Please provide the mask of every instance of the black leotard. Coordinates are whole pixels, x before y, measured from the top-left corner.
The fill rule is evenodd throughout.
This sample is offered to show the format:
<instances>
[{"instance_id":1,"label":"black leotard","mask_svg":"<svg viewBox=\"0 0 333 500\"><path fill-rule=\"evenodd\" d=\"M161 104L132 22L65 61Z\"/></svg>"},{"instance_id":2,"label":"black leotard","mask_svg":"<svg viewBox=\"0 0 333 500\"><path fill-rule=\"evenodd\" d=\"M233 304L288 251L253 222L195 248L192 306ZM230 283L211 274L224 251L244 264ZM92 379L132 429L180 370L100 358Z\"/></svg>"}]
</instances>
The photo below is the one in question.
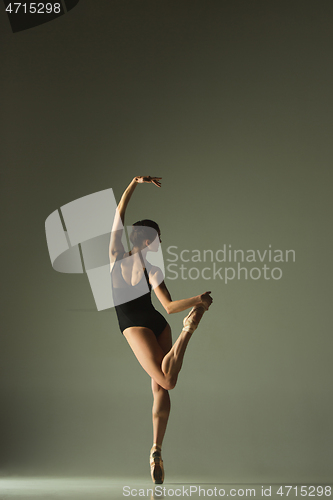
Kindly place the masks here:
<instances>
[{"instance_id":1,"label":"black leotard","mask_svg":"<svg viewBox=\"0 0 333 500\"><path fill-rule=\"evenodd\" d=\"M117 260L114 264L111 275L112 283L113 296L120 329L122 333L127 328L136 326L150 328L157 338L167 326L167 321L154 307L151 300L151 291L152 287L149 281L147 270L148 269L144 268L144 273L139 283L134 286L128 285L123 278L121 270L121 260ZM146 265L151 269L151 265L147 263Z\"/></svg>"}]
</instances>

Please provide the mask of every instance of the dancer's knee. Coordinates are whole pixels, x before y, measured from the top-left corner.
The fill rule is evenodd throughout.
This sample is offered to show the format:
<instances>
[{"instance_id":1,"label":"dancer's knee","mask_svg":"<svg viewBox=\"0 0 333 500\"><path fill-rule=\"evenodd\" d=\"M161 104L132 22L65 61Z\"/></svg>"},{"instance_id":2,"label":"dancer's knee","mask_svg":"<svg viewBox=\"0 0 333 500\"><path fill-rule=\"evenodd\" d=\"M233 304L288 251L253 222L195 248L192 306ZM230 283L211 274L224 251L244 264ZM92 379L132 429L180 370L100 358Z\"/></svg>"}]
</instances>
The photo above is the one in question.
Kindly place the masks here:
<instances>
[{"instance_id":1,"label":"dancer's knee","mask_svg":"<svg viewBox=\"0 0 333 500\"><path fill-rule=\"evenodd\" d=\"M158 384L153 378L152 381L152 389L153 395L156 395L162 390L168 391L173 389L176 385L177 381L177 377L165 376L163 381L162 379Z\"/></svg>"},{"instance_id":2,"label":"dancer's knee","mask_svg":"<svg viewBox=\"0 0 333 500\"><path fill-rule=\"evenodd\" d=\"M159 386L158 384L159 389L156 390L153 386L153 395L157 394L160 390L170 391L171 390L175 387L177 381L166 377L165 379L160 381Z\"/></svg>"},{"instance_id":3,"label":"dancer's knee","mask_svg":"<svg viewBox=\"0 0 333 500\"><path fill-rule=\"evenodd\" d=\"M176 385L177 381L177 377L169 377L166 379L165 388L165 389L169 391L170 390L174 389Z\"/></svg>"},{"instance_id":4,"label":"dancer's knee","mask_svg":"<svg viewBox=\"0 0 333 500\"><path fill-rule=\"evenodd\" d=\"M169 391L173 389L176 385L176 381L171 380L167 379L165 381L161 381L160 386L161 384L161 389L166 390L164 391Z\"/></svg>"}]
</instances>

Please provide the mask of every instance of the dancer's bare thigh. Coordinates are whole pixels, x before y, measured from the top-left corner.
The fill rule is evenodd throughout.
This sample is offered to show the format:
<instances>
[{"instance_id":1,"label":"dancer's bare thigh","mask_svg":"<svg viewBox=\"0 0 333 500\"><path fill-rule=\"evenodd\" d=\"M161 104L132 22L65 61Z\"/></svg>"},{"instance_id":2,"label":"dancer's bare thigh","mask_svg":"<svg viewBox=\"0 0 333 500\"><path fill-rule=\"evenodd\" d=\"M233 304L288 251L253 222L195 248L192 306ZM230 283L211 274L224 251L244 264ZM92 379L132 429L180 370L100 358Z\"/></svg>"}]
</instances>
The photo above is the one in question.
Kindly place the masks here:
<instances>
[{"instance_id":1,"label":"dancer's bare thigh","mask_svg":"<svg viewBox=\"0 0 333 500\"><path fill-rule=\"evenodd\" d=\"M159 384L164 385L165 379L164 375L161 369L162 360L165 354L171 348L170 344L171 336L170 326L168 332L167 328L159 335L160 343L154 334L150 329L142 327L131 327L126 329L123 333L139 362L145 371Z\"/></svg>"},{"instance_id":2,"label":"dancer's bare thigh","mask_svg":"<svg viewBox=\"0 0 333 500\"><path fill-rule=\"evenodd\" d=\"M170 350L172 346L172 340L171 329L169 324L167 324L167 325L161 334L157 337L157 341L161 347L165 355L166 354L170 351Z\"/></svg>"}]
</instances>

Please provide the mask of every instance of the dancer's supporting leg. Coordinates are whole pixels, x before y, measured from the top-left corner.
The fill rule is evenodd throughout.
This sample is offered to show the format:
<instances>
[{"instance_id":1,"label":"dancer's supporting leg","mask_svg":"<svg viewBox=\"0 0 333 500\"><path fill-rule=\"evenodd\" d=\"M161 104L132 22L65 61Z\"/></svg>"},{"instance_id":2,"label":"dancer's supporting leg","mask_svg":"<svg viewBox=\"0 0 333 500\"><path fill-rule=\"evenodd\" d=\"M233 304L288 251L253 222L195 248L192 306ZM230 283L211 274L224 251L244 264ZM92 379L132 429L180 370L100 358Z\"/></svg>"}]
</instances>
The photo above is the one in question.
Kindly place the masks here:
<instances>
[{"instance_id":1,"label":"dancer's supporting leg","mask_svg":"<svg viewBox=\"0 0 333 500\"><path fill-rule=\"evenodd\" d=\"M154 399L152 411L153 431L153 445L150 452L150 466L152 481L156 484L162 484L164 480L164 468L161 453L162 444L165 433L170 412L170 401L169 392L158 384L154 379L151 379L152 383L152 390ZM172 347L172 341L171 330L169 324L157 339L157 341L165 355L169 352Z\"/></svg>"},{"instance_id":2,"label":"dancer's supporting leg","mask_svg":"<svg viewBox=\"0 0 333 500\"><path fill-rule=\"evenodd\" d=\"M153 433L153 444L155 444L162 448L162 444L165 433L170 412L170 401L169 392L162 387L158 384L152 379L152 390L154 399L152 411Z\"/></svg>"},{"instance_id":3,"label":"dancer's supporting leg","mask_svg":"<svg viewBox=\"0 0 333 500\"><path fill-rule=\"evenodd\" d=\"M170 399L168 391L161 386L152 378L151 382L153 397L154 399L152 411L153 431L153 444L161 447L166 429L170 411ZM172 347L172 340L171 329L168 324L162 334L157 337L157 341L163 352L164 356L169 352Z\"/></svg>"}]
</instances>

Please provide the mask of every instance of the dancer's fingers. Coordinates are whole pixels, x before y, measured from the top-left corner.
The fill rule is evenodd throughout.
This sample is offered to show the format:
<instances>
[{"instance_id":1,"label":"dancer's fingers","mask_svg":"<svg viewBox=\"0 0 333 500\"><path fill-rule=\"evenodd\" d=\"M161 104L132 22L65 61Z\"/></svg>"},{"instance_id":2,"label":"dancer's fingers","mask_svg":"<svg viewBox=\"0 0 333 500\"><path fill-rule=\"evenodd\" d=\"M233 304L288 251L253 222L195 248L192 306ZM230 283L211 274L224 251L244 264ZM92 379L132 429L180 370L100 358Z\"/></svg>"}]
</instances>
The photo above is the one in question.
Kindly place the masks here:
<instances>
[{"instance_id":1,"label":"dancer's fingers","mask_svg":"<svg viewBox=\"0 0 333 500\"><path fill-rule=\"evenodd\" d=\"M213 301L212 297L208 294L212 293L209 291L210 292L205 292L205 293L201 295L201 300L204 305L207 311Z\"/></svg>"},{"instance_id":2,"label":"dancer's fingers","mask_svg":"<svg viewBox=\"0 0 333 500\"><path fill-rule=\"evenodd\" d=\"M162 178L163 177L159 177L143 176L138 176L134 179L138 180L136 181L140 183L146 182L149 183L153 182L152 183L158 182L156 183L161 184L160 181Z\"/></svg>"}]
</instances>

